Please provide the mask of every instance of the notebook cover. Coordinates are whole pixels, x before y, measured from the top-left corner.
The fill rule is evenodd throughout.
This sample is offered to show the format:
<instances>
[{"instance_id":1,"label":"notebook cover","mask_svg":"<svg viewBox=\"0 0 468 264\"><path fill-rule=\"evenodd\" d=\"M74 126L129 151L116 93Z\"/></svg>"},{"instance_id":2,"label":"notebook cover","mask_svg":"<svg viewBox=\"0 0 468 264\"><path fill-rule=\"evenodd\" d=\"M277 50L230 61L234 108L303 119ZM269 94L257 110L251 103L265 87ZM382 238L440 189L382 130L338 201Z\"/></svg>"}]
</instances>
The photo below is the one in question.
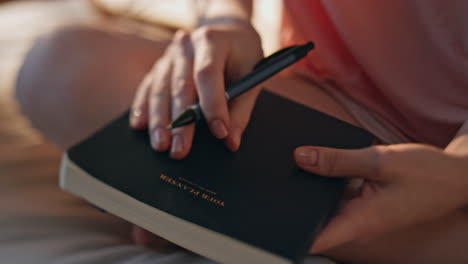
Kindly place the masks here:
<instances>
[{"instance_id":1,"label":"notebook cover","mask_svg":"<svg viewBox=\"0 0 468 264\"><path fill-rule=\"evenodd\" d=\"M142 202L165 212L294 261L302 259L319 231L334 210L346 185L346 180L338 178L325 178L299 170L293 159L293 150L297 147L307 145L325 146L348 149L370 146L374 137L364 130L263 90L259 97L249 125L245 132L240 149L234 153L227 150L222 141L213 137L205 123L198 123L190 155L179 161L170 159L167 153L158 153L151 149L147 132L131 130L128 124L128 112L100 131L68 151L70 160L99 180Z\"/></svg>"}]
</instances>

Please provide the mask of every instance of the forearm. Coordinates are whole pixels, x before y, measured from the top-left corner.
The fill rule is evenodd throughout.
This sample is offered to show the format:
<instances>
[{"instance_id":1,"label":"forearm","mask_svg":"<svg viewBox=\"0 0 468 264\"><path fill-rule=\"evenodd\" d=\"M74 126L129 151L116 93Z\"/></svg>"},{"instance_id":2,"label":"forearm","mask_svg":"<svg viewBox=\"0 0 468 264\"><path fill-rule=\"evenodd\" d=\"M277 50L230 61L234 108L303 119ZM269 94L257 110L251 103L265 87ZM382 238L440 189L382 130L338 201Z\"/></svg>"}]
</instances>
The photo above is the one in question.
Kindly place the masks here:
<instances>
[{"instance_id":1,"label":"forearm","mask_svg":"<svg viewBox=\"0 0 468 264\"><path fill-rule=\"evenodd\" d=\"M445 149L446 152L451 154L460 155L468 158L468 119L460 129L457 134L454 138Z\"/></svg>"},{"instance_id":2,"label":"forearm","mask_svg":"<svg viewBox=\"0 0 468 264\"><path fill-rule=\"evenodd\" d=\"M222 19L232 19L244 21L250 21L252 15L253 5L253 0L206 0L202 1L197 1L197 5L199 20L199 24L203 24L207 21Z\"/></svg>"}]
</instances>

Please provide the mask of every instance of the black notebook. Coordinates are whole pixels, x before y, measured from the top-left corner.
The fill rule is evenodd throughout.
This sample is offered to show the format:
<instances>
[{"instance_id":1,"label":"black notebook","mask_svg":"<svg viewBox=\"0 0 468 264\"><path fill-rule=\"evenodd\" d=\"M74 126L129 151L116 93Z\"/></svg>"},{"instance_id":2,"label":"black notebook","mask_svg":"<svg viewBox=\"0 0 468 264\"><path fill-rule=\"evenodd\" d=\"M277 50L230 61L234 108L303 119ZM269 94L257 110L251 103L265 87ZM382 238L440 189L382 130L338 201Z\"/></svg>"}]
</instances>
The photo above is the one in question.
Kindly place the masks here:
<instances>
[{"instance_id":1,"label":"black notebook","mask_svg":"<svg viewBox=\"0 0 468 264\"><path fill-rule=\"evenodd\" d=\"M70 149L63 157L60 182L62 188L83 198L103 209L138 225L187 249L222 263L298 263L305 257L317 234L335 210L346 184L345 179L320 177L300 170L293 161L293 152L296 147L307 145L325 146L349 149L370 146L374 137L364 130L271 93L265 91L260 94L249 125L245 132L240 150L234 153L226 149L223 142L213 137L205 123L197 124L192 150L187 158L179 161L170 159L167 153L157 153L151 149L146 131L133 131L128 126L128 113L122 116L92 136Z\"/></svg>"}]
</instances>

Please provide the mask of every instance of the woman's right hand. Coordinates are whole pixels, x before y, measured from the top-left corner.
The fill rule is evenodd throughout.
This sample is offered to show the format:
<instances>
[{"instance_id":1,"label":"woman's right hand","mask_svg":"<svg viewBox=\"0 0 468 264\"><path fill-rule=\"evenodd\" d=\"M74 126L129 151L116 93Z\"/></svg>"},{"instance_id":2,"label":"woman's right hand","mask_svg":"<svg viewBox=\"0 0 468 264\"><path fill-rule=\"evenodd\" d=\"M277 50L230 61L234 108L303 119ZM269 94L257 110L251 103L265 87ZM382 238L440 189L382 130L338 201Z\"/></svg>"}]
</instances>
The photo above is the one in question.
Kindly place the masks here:
<instances>
[{"instance_id":1,"label":"woman's right hand","mask_svg":"<svg viewBox=\"0 0 468 264\"><path fill-rule=\"evenodd\" d=\"M167 129L168 124L186 109L190 105L199 101L204 115L212 133L217 139L224 139L226 145L230 150L235 151L239 148L242 134L247 125L260 88L253 89L229 102L229 108L225 95L225 84L234 82L251 71L256 63L263 58L260 37L250 23L241 21L234 22L221 22L204 25L190 33L178 31L163 55L154 65L152 69L146 76L138 89L132 105L130 120L130 125L136 129L143 129L147 128L150 135L152 147L157 151L163 152L170 149L170 156L175 159L182 159L188 154L191 147L194 131L194 124L171 130Z\"/></svg>"}]
</instances>

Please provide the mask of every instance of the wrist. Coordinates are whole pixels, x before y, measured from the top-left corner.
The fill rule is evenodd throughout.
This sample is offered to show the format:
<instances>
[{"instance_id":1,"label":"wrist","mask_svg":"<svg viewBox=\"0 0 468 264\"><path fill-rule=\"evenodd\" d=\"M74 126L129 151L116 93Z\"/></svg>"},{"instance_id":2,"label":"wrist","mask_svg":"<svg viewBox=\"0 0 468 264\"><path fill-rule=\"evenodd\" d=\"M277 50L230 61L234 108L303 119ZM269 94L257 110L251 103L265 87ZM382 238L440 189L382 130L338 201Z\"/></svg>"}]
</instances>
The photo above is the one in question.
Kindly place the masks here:
<instances>
[{"instance_id":1,"label":"wrist","mask_svg":"<svg viewBox=\"0 0 468 264\"><path fill-rule=\"evenodd\" d=\"M227 25L246 28L254 28L250 21L247 21L242 18L241 18L234 16L215 16L213 17L205 17L199 18L196 28L199 28L204 26L217 25Z\"/></svg>"},{"instance_id":2,"label":"wrist","mask_svg":"<svg viewBox=\"0 0 468 264\"><path fill-rule=\"evenodd\" d=\"M252 0L205 0L203 1L198 1L197 6L198 20L197 27L213 24L227 24L250 25L250 22L252 14Z\"/></svg>"}]
</instances>

